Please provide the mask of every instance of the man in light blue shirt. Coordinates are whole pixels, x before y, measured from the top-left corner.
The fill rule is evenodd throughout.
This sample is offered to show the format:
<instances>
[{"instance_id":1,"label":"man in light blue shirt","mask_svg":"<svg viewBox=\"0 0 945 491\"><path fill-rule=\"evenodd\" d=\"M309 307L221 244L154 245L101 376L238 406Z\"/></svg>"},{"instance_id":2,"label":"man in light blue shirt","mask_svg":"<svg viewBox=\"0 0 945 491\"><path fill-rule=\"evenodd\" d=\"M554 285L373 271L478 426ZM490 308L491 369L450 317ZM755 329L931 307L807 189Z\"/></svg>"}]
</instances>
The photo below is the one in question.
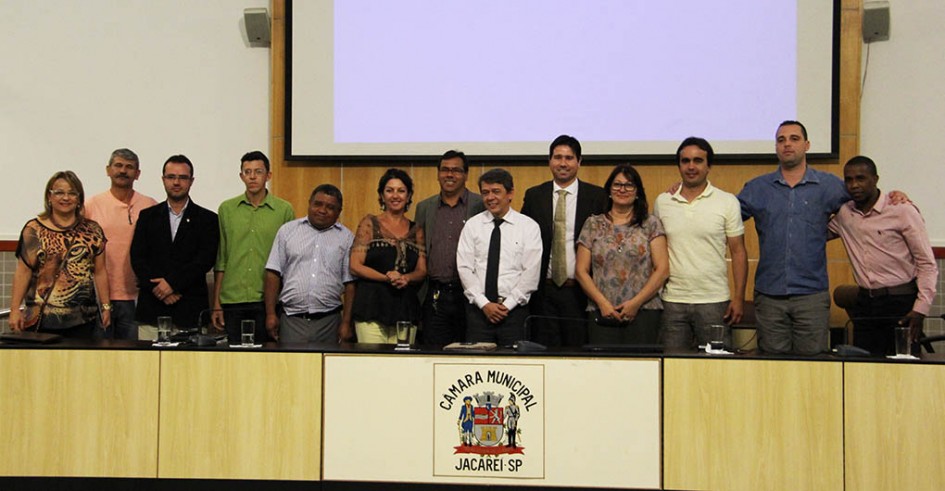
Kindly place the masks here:
<instances>
[{"instance_id":1,"label":"man in light blue shirt","mask_svg":"<svg viewBox=\"0 0 945 491\"><path fill-rule=\"evenodd\" d=\"M352 337L351 308L355 292L355 282L349 268L349 258L354 236L352 232L337 221L342 209L343 198L339 189L331 184L322 184L315 188L310 197L307 217L291 221L282 226L278 231L267 262L264 292L267 331L282 343L336 343ZM277 311L277 299L283 309L281 316Z\"/></svg>"}]
</instances>

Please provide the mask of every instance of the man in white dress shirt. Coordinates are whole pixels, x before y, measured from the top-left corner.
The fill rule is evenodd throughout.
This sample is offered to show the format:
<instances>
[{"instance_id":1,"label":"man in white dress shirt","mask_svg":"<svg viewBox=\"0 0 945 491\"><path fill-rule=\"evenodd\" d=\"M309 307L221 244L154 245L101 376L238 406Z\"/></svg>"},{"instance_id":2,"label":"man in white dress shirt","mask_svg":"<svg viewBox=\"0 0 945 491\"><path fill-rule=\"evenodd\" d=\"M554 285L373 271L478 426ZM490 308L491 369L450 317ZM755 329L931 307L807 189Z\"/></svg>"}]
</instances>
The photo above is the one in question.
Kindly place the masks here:
<instances>
[{"instance_id":1,"label":"man in white dress shirt","mask_svg":"<svg viewBox=\"0 0 945 491\"><path fill-rule=\"evenodd\" d=\"M537 288L540 277L542 248L540 230L537 222L510 208L514 193L513 177L505 169L491 169L479 178L480 191L486 210L468 220L460 236L457 252L457 267L465 295L470 302L467 308L466 342L494 342L500 345L508 345L525 338L525 320L528 315L527 305L531 295Z\"/></svg>"}]
</instances>

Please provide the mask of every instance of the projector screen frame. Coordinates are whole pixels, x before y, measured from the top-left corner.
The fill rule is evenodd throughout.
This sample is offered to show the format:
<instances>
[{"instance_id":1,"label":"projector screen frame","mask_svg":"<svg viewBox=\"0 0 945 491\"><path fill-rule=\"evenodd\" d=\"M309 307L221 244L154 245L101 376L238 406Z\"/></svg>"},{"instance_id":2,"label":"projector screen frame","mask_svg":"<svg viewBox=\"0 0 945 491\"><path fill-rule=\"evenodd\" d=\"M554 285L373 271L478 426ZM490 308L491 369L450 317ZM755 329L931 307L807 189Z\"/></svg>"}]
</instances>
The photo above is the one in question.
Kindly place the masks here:
<instances>
[{"instance_id":1,"label":"projector screen frame","mask_svg":"<svg viewBox=\"0 0 945 491\"><path fill-rule=\"evenodd\" d=\"M361 165L370 166L430 161L438 159L441 154L373 155L314 155L293 153L292 113L293 47L293 0L285 0L284 117L284 160L298 164L324 166L345 165ZM839 157L840 125L840 53L842 0L832 0L830 86L830 152L812 152L807 154L808 161L815 163L835 163ZM673 164L675 160L675 153L642 154L585 154L582 160L585 165L611 165L615 163L630 161L643 165ZM772 151L757 153L716 153L715 158L716 163L749 165L763 163L773 163L778 160L774 152L774 127L772 127ZM525 165L547 162L548 154L518 155L485 155L473 153L477 162L513 165ZM444 144L444 151L448 149L451 144ZM549 141L555 136L551 134Z\"/></svg>"}]
</instances>

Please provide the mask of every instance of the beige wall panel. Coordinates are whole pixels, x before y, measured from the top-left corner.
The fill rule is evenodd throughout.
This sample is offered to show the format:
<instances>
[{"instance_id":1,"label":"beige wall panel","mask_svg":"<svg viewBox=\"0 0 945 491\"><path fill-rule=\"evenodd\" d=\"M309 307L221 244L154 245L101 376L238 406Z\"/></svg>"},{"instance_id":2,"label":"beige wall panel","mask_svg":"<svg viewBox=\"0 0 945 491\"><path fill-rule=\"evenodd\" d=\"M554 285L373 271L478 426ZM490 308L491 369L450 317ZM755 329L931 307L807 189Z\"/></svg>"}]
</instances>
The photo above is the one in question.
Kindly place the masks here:
<instances>
[{"instance_id":1,"label":"beige wall panel","mask_svg":"<svg viewBox=\"0 0 945 491\"><path fill-rule=\"evenodd\" d=\"M664 359L664 488L669 489L704 490L713 489L738 490L780 489L825 491L843 489L843 410L841 365L837 363L750 360L688 359Z\"/></svg>"},{"instance_id":2,"label":"beige wall panel","mask_svg":"<svg viewBox=\"0 0 945 491\"><path fill-rule=\"evenodd\" d=\"M866 363L845 363L844 391L845 399L845 450L846 490L851 491L880 490L941 490L945 481L945 384L942 384L945 367L937 365Z\"/></svg>"},{"instance_id":3,"label":"beige wall panel","mask_svg":"<svg viewBox=\"0 0 945 491\"><path fill-rule=\"evenodd\" d=\"M861 31L862 13L860 9L842 9L841 14L841 22L843 26L841 30L840 51L840 131L842 135L858 135L860 118L860 85L861 81L860 62L862 43L862 35Z\"/></svg>"},{"instance_id":4,"label":"beige wall panel","mask_svg":"<svg viewBox=\"0 0 945 491\"><path fill-rule=\"evenodd\" d=\"M159 353L146 351L123 351L32 349L0 349L0 416L0 476L51 476L152 478L157 475L158 385Z\"/></svg>"},{"instance_id":5,"label":"beige wall panel","mask_svg":"<svg viewBox=\"0 0 945 491\"><path fill-rule=\"evenodd\" d=\"M846 10L858 10L862 8L863 4L863 0L841 0L841 9Z\"/></svg>"},{"instance_id":6,"label":"beige wall panel","mask_svg":"<svg viewBox=\"0 0 945 491\"><path fill-rule=\"evenodd\" d=\"M345 211L341 221L354 232L361 219L368 214L376 215L381 212L378 200L377 187L379 179L390 166L351 166L343 168L341 189L345 198ZM409 173L409 166L405 169Z\"/></svg>"},{"instance_id":7,"label":"beige wall panel","mask_svg":"<svg viewBox=\"0 0 945 491\"><path fill-rule=\"evenodd\" d=\"M318 480L320 476L322 355L318 353L169 352L163 352L161 366L160 434L159 476L163 478Z\"/></svg>"},{"instance_id":8,"label":"beige wall panel","mask_svg":"<svg viewBox=\"0 0 945 491\"><path fill-rule=\"evenodd\" d=\"M855 284L852 272L852 265L846 260L832 260L828 259L828 273L830 281L829 290L831 297L831 303L830 326L845 326L849 318L845 310L835 305L832 298L833 292L838 286L848 284Z\"/></svg>"}]
</instances>

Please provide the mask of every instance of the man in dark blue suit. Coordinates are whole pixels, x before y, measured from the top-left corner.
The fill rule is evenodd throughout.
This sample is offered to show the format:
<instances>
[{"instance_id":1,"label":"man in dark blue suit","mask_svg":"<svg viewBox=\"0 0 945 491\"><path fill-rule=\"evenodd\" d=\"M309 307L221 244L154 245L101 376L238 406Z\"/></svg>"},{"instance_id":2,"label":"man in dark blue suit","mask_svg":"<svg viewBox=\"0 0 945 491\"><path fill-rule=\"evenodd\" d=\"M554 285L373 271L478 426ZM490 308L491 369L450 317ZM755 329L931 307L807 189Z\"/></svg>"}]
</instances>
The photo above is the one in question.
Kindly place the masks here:
<instances>
[{"instance_id":1,"label":"man in dark blue suit","mask_svg":"<svg viewBox=\"0 0 945 491\"><path fill-rule=\"evenodd\" d=\"M525 194L522 212L539 224L543 246L542 261L542 276L536 296L532 297L531 308L533 314L550 317L582 319L570 322L551 319L540 319L534 323L535 329L532 337L537 341L550 346L581 346L587 342L587 327L584 321L587 298L574 278L576 242L586 219L591 215L606 212L607 194L602 187L576 179L581 162L581 144L573 136L561 135L552 142L549 149L549 165L553 179L527 190Z\"/></svg>"},{"instance_id":2,"label":"man in dark blue suit","mask_svg":"<svg viewBox=\"0 0 945 491\"><path fill-rule=\"evenodd\" d=\"M162 177L167 197L166 201L141 211L136 227L131 247L131 260L140 290L135 317L142 327L140 339L154 339L157 316L171 316L176 327L186 329L197 327L200 312L209 308L208 291L206 275L215 262L219 240L218 215L190 201L189 192L194 179L193 164L185 155L173 155L164 164Z\"/></svg>"}]
</instances>

